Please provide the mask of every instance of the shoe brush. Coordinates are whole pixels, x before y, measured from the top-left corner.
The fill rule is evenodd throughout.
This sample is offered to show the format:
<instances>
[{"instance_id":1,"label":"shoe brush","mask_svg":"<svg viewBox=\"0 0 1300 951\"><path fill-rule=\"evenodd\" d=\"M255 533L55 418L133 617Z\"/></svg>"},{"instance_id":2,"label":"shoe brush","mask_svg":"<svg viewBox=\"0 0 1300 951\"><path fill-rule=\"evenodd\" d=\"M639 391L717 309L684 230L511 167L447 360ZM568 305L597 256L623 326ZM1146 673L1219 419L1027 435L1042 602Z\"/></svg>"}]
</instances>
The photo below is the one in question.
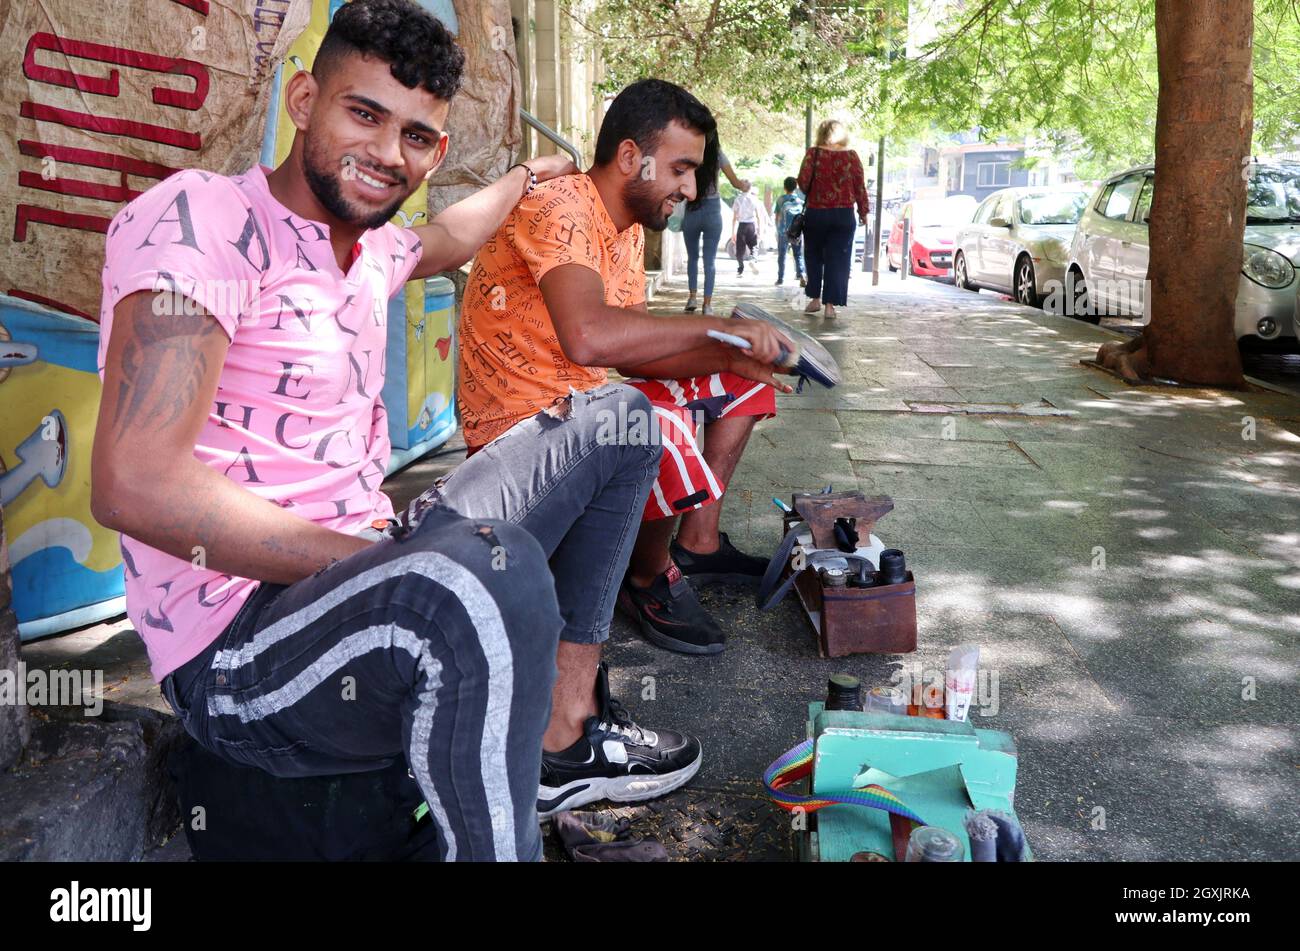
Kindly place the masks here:
<instances>
[{"instance_id":1,"label":"shoe brush","mask_svg":"<svg viewBox=\"0 0 1300 951\"><path fill-rule=\"evenodd\" d=\"M705 334L712 339L739 349L750 350L750 342L742 337L717 330L709 329ZM782 344L775 365L783 368L792 369L798 365L800 357L799 349L796 343L793 350L788 349Z\"/></svg>"}]
</instances>

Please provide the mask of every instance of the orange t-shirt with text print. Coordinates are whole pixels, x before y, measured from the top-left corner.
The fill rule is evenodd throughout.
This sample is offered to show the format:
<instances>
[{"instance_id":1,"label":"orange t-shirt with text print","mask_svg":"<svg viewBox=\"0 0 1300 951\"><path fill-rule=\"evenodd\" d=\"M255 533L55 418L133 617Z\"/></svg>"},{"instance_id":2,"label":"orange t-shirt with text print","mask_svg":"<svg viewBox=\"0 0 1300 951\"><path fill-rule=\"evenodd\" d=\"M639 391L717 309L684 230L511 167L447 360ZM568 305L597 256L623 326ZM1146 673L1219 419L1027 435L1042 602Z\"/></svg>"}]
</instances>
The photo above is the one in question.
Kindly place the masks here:
<instances>
[{"instance_id":1,"label":"orange t-shirt with text print","mask_svg":"<svg viewBox=\"0 0 1300 951\"><path fill-rule=\"evenodd\" d=\"M543 276L558 265L577 264L597 272L602 278L606 305L632 307L645 301L644 232L640 223L618 232L589 176L572 174L541 183L521 201L476 256L464 296L459 333L459 373L458 396L466 443L472 448L484 445L523 419L531 417L574 389L585 391L608 382L605 368L576 365L565 356L538 285Z\"/></svg>"}]
</instances>

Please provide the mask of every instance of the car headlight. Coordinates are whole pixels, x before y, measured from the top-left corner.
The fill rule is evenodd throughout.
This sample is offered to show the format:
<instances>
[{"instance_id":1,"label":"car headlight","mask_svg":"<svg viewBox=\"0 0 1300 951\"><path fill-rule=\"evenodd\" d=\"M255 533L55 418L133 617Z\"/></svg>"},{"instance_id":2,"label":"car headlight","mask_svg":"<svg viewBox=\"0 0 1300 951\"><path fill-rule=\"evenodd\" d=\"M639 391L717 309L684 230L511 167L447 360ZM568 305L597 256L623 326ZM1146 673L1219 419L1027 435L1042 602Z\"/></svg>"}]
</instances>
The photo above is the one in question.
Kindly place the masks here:
<instances>
[{"instance_id":1,"label":"car headlight","mask_svg":"<svg viewBox=\"0 0 1300 951\"><path fill-rule=\"evenodd\" d=\"M1279 252L1261 246L1246 244L1242 273L1253 281L1265 287L1276 289L1288 286L1294 278L1295 269L1291 262Z\"/></svg>"}]
</instances>

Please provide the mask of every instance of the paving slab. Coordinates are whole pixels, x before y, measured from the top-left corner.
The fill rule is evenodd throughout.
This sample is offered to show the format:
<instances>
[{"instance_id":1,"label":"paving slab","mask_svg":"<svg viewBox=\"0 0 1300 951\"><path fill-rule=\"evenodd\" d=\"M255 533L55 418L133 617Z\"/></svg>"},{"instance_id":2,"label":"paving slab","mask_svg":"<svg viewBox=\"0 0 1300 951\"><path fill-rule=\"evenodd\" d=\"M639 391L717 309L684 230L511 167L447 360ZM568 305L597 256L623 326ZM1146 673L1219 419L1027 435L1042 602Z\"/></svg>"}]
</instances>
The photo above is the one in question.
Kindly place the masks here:
<instances>
[{"instance_id":1,"label":"paving slab","mask_svg":"<svg viewBox=\"0 0 1300 951\"><path fill-rule=\"evenodd\" d=\"M937 414L912 412L893 413L840 410L837 414L842 423L843 431L849 441L887 439L891 440L934 439L1005 443L1011 440L998 426L994 419L961 413Z\"/></svg>"},{"instance_id":2,"label":"paving slab","mask_svg":"<svg viewBox=\"0 0 1300 951\"><path fill-rule=\"evenodd\" d=\"M769 420L761 421L757 426L758 431L770 431L774 429L792 429L802 432L828 432L839 433L843 431L840 416L833 409L823 408L802 408L797 400L793 400L780 407L779 415Z\"/></svg>"},{"instance_id":3,"label":"paving slab","mask_svg":"<svg viewBox=\"0 0 1300 951\"><path fill-rule=\"evenodd\" d=\"M1125 715L1026 711L997 718L1016 738L1019 760L1016 806L1038 858L1050 860L1161 861L1257 861L1293 857L1300 848L1300 811L1294 794L1294 744L1272 727L1226 726L1208 734L1201 726L1185 720Z\"/></svg>"},{"instance_id":4,"label":"paving slab","mask_svg":"<svg viewBox=\"0 0 1300 951\"><path fill-rule=\"evenodd\" d=\"M945 439L890 438L882 434L871 437L849 437L849 457L855 462L878 463L900 463L924 466L957 466L969 468L1016 469L1020 470L1036 468L1035 462L1009 441L998 442L964 441Z\"/></svg>"},{"instance_id":5,"label":"paving slab","mask_svg":"<svg viewBox=\"0 0 1300 951\"><path fill-rule=\"evenodd\" d=\"M1009 473L1005 468L965 467L957 465L918 465L865 461L854 461L853 469L863 490L870 494L884 494L899 498L944 500L949 499L976 500L1026 496L1054 498L1062 494L1062 488L1049 474L1032 466L1021 467Z\"/></svg>"}]
</instances>

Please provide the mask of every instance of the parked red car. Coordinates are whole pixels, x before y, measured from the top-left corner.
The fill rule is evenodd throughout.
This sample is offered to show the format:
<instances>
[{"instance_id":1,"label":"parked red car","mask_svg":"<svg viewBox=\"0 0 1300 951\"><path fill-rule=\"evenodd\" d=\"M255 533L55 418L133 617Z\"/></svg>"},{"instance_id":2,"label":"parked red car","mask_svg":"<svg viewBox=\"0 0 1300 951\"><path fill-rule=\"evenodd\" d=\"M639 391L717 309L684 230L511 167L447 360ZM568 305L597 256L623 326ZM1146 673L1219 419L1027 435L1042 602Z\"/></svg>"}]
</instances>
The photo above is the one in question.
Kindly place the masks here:
<instances>
[{"instance_id":1,"label":"parked red car","mask_svg":"<svg viewBox=\"0 0 1300 951\"><path fill-rule=\"evenodd\" d=\"M910 239L910 273L923 276L947 277L951 274L953 246L958 227L969 222L978 204L973 197L966 195L956 195L940 199L919 199L905 203L889 236L886 253L887 265L890 271L897 271L903 264L903 224L907 222Z\"/></svg>"}]
</instances>

